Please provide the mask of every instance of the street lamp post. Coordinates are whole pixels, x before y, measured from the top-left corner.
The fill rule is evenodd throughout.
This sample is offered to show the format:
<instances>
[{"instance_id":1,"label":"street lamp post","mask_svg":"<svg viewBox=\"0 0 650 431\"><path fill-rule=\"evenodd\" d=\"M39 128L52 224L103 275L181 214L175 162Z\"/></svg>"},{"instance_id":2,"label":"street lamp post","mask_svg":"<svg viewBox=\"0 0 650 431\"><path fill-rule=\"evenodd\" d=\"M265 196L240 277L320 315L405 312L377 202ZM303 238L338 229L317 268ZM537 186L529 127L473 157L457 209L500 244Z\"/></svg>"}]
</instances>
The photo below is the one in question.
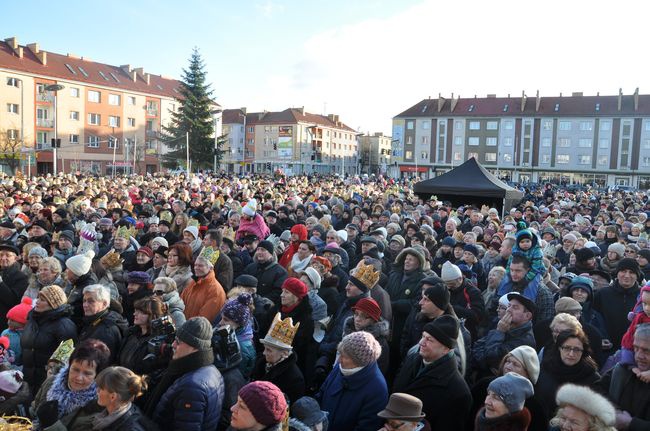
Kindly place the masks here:
<instances>
[{"instance_id":1,"label":"street lamp post","mask_svg":"<svg viewBox=\"0 0 650 431\"><path fill-rule=\"evenodd\" d=\"M58 134L58 123L57 106L57 92L65 88L63 85L57 84L51 84L44 87L44 91L50 91L54 93L54 136L53 155L53 172L55 177L57 174L57 156Z\"/></svg>"}]
</instances>

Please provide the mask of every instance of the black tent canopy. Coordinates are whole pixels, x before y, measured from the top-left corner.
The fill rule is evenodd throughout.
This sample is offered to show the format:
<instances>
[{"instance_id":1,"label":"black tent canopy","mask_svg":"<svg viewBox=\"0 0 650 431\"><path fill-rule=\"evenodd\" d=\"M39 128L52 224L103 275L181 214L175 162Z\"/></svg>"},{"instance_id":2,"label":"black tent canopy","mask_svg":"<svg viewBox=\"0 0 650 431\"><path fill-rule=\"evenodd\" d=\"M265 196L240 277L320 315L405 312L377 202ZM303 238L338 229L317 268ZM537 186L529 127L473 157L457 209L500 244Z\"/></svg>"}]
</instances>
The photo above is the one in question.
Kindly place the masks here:
<instances>
[{"instance_id":1,"label":"black tent canopy","mask_svg":"<svg viewBox=\"0 0 650 431\"><path fill-rule=\"evenodd\" d=\"M485 204L502 210L519 202L523 198L523 193L506 184L489 172L472 157L463 164L440 176L417 183L414 187L414 193L426 200L434 194L439 200L448 200L455 206L470 204L474 204L479 207Z\"/></svg>"}]
</instances>

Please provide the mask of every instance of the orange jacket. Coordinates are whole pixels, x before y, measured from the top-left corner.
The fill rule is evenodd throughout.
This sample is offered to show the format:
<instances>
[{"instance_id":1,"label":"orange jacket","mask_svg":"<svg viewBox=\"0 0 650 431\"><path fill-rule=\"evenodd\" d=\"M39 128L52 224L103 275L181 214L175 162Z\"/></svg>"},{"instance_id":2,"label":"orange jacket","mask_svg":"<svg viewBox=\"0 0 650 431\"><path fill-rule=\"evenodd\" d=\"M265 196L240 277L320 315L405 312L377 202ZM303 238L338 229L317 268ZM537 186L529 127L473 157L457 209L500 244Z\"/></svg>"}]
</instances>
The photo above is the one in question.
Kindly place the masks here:
<instances>
[{"instance_id":1,"label":"orange jacket","mask_svg":"<svg viewBox=\"0 0 650 431\"><path fill-rule=\"evenodd\" d=\"M184 315L188 319L198 316L206 317L212 324L224 305L226 300L226 294L223 288L216 279L214 271L210 270L206 276L201 278L197 281L193 280L189 284L180 295L185 305Z\"/></svg>"}]
</instances>

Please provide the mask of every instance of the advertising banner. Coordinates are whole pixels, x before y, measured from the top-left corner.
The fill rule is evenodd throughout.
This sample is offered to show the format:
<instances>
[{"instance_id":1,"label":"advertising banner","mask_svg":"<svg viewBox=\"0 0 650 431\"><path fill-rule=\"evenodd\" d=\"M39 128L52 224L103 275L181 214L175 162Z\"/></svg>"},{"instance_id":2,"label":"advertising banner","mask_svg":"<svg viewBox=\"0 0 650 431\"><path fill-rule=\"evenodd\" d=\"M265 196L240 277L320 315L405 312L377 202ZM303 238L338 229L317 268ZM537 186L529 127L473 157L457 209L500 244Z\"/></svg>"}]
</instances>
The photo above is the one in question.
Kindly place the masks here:
<instances>
[{"instance_id":1,"label":"advertising banner","mask_svg":"<svg viewBox=\"0 0 650 431\"><path fill-rule=\"evenodd\" d=\"M278 131L278 158L284 158L291 159L293 156L293 126L279 126Z\"/></svg>"}]
</instances>

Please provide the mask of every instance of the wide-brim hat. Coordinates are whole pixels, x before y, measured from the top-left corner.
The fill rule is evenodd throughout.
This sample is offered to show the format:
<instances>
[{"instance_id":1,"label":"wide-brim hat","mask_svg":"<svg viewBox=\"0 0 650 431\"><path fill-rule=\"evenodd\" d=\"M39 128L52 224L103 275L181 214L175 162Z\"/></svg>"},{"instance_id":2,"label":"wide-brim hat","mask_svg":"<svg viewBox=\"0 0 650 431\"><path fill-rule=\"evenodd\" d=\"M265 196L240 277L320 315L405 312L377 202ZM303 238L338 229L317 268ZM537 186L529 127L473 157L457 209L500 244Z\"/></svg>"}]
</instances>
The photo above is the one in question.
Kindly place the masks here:
<instances>
[{"instance_id":1,"label":"wide-brim hat","mask_svg":"<svg viewBox=\"0 0 650 431\"><path fill-rule=\"evenodd\" d=\"M392 393L388 403L384 410L381 411L376 415L384 419L394 419L408 421L419 421L426 417L422 410L422 401L416 397L403 393Z\"/></svg>"}]
</instances>

